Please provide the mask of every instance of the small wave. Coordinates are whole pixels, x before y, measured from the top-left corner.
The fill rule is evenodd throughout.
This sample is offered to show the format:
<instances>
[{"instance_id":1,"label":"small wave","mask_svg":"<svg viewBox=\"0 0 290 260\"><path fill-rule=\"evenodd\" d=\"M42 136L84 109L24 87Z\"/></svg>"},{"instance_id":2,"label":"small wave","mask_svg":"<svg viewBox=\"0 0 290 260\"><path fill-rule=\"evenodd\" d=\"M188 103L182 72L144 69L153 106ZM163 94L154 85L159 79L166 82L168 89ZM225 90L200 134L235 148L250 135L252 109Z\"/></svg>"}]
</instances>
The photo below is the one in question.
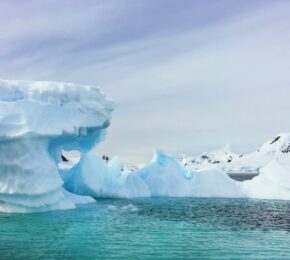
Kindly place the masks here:
<instances>
[{"instance_id":1,"label":"small wave","mask_svg":"<svg viewBox=\"0 0 290 260\"><path fill-rule=\"evenodd\" d=\"M108 210L113 211L117 211L118 209L118 207L114 205L109 205L107 208Z\"/></svg>"},{"instance_id":2,"label":"small wave","mask_svg":"<svg viewBox=\"0 0 290 260\"><path fill-rule=\"evenodd\" d=\"M121 207L121 211L130 212L138 212L139 210L137 207L132 204L128 204L128 205Z\"/></svg>"},{"instance_id":3,"label":"small wave","mask_svg":"<svg viewBox=\"0 0 290 260\"><path fill-rule=\"evenodd\" d=\"M113 205L109 205L107 208L108 210L113 211L118 211L122 213L129 212L137 212L140 210L137 207L132 204L128 204L128 205L117 207L119 206Z\"/></svg>"}]
</instances>

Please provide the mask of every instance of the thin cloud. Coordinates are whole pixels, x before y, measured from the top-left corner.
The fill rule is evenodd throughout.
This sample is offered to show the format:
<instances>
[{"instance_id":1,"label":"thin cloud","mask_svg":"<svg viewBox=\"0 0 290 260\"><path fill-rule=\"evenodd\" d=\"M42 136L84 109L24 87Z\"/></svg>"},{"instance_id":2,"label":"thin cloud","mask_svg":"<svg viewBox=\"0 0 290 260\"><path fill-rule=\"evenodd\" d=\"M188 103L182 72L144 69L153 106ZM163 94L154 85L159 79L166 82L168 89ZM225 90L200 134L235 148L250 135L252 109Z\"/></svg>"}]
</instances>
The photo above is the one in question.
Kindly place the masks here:
<instances>
[{"instance_id":1,"label":"thin cloud","mask_svg":"<svg viewBox=\"0 0 290 260\"><path fill-rule=\"evenodd\" d=\"M231 142L240 152L248 151L278 132L289 131L290 123L287 119L287 112L290 108L287 98L290 93L288 71L290 63L289 1L234 1L176 1L161 1L141 1L40 1L0 1L0 78L67 81L87 84L97 84L118 103L106 141L97 148L98 153L117 154L125 161L141 163L150 158L153 147L160 147L174 154L185 153L191 154L217 148Z\"/></svg>"}]
</instances>

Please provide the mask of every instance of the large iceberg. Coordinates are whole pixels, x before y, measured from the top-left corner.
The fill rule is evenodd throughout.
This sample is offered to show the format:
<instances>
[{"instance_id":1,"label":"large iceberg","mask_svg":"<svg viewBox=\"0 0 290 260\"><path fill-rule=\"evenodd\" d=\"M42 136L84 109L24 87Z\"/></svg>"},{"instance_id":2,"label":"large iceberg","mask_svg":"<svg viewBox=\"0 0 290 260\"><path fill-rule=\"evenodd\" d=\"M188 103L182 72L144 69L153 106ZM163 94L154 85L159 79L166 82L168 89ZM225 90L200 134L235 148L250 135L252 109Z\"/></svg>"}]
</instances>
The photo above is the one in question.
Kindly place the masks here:
<instances>
[{"instance_id":1,"label":"large iceberg","mask_svg":"<svg viewBox=\"0 0 290 260\"><path fill-rule=\"evenodd\" d=\"M43 211L55 209L68 209L76 207L73 199L62 189L63 181L59 174L58 163L62 160L61 155L62 150L79 150L83 156L87 153L99 142L103 140L106 129L109 125L111 112L114 106L97 87L91 86L84 86L68 83L13 81L0 80L0 211L9 212L28 212ZM81 200L89 201L87 197L77 199L80 203Z\"/></svg>"},{"instance_id":2,"label":"large iceberg","mask_svg":"<svg viewBox=\"0 0 290 260\"><path fill-rule=\"evenodd\" d=\"M109 125L113 104L96 86L84 86L68 83L13 81L0 80L0 212L35 212L62 209L72 209L78 204L94 202L98 198L175 197L218 197L233 198L290 199L290 165L289 161L290 139L288 134L279 135L273 140L268 142L255 152L244 156L239 156L229 152L228 148L208 154L204 154L200 157L179 160L159 150L155 150L153 161L144 167L133 171L122 165L117 156L111 160L105 160L91 153L94 146L104 140L106 129ZM241 182L234 181L225 171L234 165L240 168L259 167L260 174L252 180Z\"/></svg>"},{"instance_id":3,"label":"large iceberg","mask_svg":"<svg viewBox=\"0 0 290 260\"><path fill-rule=\"evenodd\" d=\"M228 177L228 175L218 168L213 166L196 171L190 171L186 168L172 156L166 154L160 150L156 150L152 162L135 174L140 175L149 188L152 196L159 197L204 197L242 197L244 196L238 188L238 183Z\"/></svg>"},{"instance_id":4,"label":"large iceberg","mask_svg":"<svg viewBox=\"0 0 290 260\"><path fill-rule=\"evenodd\" d=\"M152 196L165 197L213 197L236 198L276 199L285 200L290 200L290 168L289 157L285 150L275 153L276 157L262 168L259 175L251 180L240 182L234 180L219 167L215 165L208 166L198 170L190 170L184 166L181 162L159 150L155 152L152 162L137 172L148 186ZM290 147L289 144L285 146L285 142L283 147Z\"/></svg>"}]
</instances>

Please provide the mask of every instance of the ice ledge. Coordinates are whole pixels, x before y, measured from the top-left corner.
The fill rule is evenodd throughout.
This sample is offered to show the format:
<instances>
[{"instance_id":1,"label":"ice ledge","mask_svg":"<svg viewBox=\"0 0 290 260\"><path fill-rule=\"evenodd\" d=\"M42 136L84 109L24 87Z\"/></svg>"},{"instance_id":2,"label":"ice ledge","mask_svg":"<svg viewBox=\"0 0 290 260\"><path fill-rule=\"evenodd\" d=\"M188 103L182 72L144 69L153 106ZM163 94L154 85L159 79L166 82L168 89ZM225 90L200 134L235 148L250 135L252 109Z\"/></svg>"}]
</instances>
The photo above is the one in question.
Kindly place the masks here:
<instances>
[{"instance_id":1,"label":"ice ledge","mask_svg":"<svg viewBox=\"0 0 290 260\"><path fill-rule=\"evenodd\" d=\"M109 123L111 113L114 107L113 101L107 98L99 88L95 86L86 86L70 83L54 82L50 82L3 80L0 79L0 138L11 138L24 135L30 133L42 135L60 135L65 132L77 135L80 128L102 126Z\"/></svg>"}]
</instances>

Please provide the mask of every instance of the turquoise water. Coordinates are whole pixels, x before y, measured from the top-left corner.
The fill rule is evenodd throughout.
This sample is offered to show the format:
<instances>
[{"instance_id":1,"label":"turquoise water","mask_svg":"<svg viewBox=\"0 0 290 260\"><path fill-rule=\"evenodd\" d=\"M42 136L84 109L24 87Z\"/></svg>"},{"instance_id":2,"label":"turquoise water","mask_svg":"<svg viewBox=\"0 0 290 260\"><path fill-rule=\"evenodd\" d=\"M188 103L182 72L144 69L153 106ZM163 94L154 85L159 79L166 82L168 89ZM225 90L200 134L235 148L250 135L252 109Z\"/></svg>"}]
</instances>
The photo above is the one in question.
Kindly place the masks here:
<instances>
[{"instance_id":1,"label":"turquoise water","mask_svg":"<svg viewBox=\"0 0 290 260\"><path fill-rule=\"evenodd\" d=\"M180 199L151 199L123 200L100 200L95 204L85 205L75 210L53 212L34 214L0 214L0 259L124 259L283 259L290 259L290 202L275 201L219 199L184 198Z\"/></svg>"}]
</instances>

